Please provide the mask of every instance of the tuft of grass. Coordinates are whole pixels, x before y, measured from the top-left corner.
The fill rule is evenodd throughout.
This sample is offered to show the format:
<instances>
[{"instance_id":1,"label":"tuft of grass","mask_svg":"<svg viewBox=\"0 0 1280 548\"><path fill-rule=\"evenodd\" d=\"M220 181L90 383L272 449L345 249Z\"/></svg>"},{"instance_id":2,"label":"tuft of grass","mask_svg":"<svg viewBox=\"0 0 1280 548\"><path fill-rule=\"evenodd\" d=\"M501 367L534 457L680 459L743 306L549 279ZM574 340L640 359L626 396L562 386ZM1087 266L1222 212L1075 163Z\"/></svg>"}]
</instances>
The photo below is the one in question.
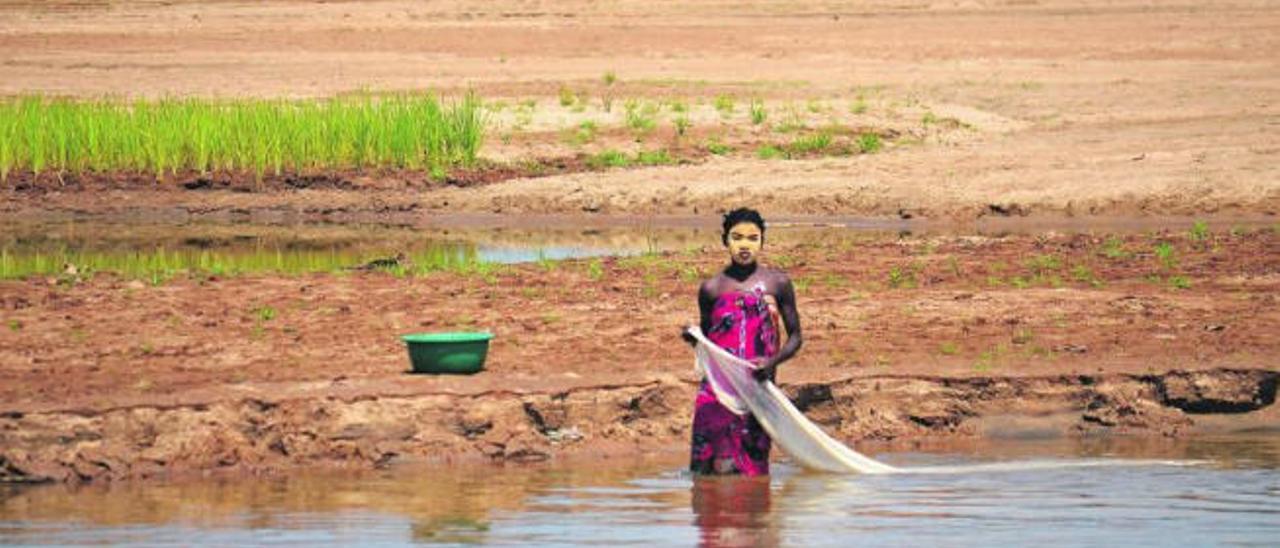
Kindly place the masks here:
<instances>
[{"instance_id":1,"label":"tuft of grass","mask_svg":"<svg viewBox=\"0 0 1280 548\"><path fill-rule=\"evenodd\" d=\"M802 156L821 153L827 150L832 145L832 137L830 133L824 131L801 137L795 139L787 146L786 153L790 157Z\"/></svg>"},{"instance_id":2,"label":"tuft of grass","mask_svg":"<svg viewBox=\"0 0 1280 548\"><path fill-rule=\"evenodd\" d=\"M604 84L605 90L601 98L602 104L602 108L606 113L611 112L613 101L613 91L612 89L618 80L616 74L612 71L606 71L602 77L602 83Z\"/></svg>"},{"instance_id":3,"label":"tuft of grass","mask_svg":"<svg viewBox=\"0 0 1280 548\"><path fill-rule=\"evenodd\" d=\"M993 369L1003 353L1007 350L1003 345L999 345L980 353L973 365L974 371L987 371Z\"/></svg>"},{"instance_id":4,"label":"tuft of grass","mask_svg":"<svg viewBox=\"0 0 1280 548\"><path fill-rule=\"evenodd\" d=\"M1189 231L1188 236L1191 241L1197 243L1201 243L1209 239L1211 235L1208 225L1205 221L1197 220Z\"/></svg>"},{"instance_id":5,"label":"tuft of grass","mask_svg":"<svg viewBox=\"0 0 1280 548\"><path fill-rule=\"evenodd\" d=\"M10 331L17 332L23 330L23 325L21 321L15 319L11 319L7 321L7 326Z\"/></svg>"},{"instance_id":6,"label":"tuft of grass","mask_svg":"<svg viewBox=\"0 0 1280 548\"><path fill-rule=\"evenodd\" d=\"M680 279L687 284L697 283L705 277L703 272L695 266L691 265L680 267L679 272Z\"/></svg>"},{"instance_id":7,"label":"tuft of grass","mask_svg":"<svg viewBox=\"0 0 1280 548\"><path fill-rule=\"evenodd\" d=\"M868 109L868 105L862 97L858 97L850 106L850 113L853 114L858 115L866 113Z\"/></svg>"},{"instance_id":8,"label":"tuft of grass","mask_svg":"<svg viewBox=\"0 0 1280 548\"><path fill-rule=\"evenodd\" d=\"M560 261L546 256L542 250L539 250L536 262L540 268L547 272L553 272L558 268Z\"/></svg>"},{"instance_id":9,"label":"tuft of grass","mask_svg":"<svg viewBox=\"0 0 1280 548\"><path fill-rule=\"evenodd\" d=\"M66 173L129 171L152 173L158 178L181 172L205 173L221 170L253 173L260 179L268 173L322 169L373 168L387 167L430 170L474 165L485 134L485 108L473 93L452 104L442 103L435 95L419 94L365 95L319 100L248 99L222 100L193 98L150 101L77 100L28 96L0 100L0 181L16 171Z\"/></svg>"},{"instance_id":10,"label":"tuft of grass","mask_svg":"<svg viewBox=\"0 0 1280 548\"><path fill-rule=\"evenodd\" d=\"M1078 282L1086 283L1095 288L1100 287L1104 284L1087 265L1077 265L1072 268L1071 273L1072 279Z\"/></svg>"},{"instance_id":11,"label":"tuft of grass","mask_svg":"<svg viewBox=\"0 0 1280 548\"><path fill-rule=\"evenodd\" d=\"M601 152L587 159L588 166L594 169L601 169L617 167L628 167L631 163L630 158L625 154L616 150L610 149Z\"/></svg>"},{"instance_id":12,"label":"tuft of grass","mask_svg":"<svg viewBox=\"0 0 1280 548\"><path fill-rule=\"evenodd\" d=\"M911 268L895 267L890 269L887 279L890 288L914 288L917 284L915 270Z\"/></svg>"},{"instance_id":13,"label":"tuft of grass","mask_svg":"<svg viewBox=\"0 0 1280 548\"><path fill-rule=\"evenodd\" d=\"M1038 276L1041 276L1060 269L1062 265L1061 260L1057 257L1053 255L1036 255L1027 261L1026 267Z\"/></svg>"},{"instance_id":14,"label":"tuft of grass","mask_svg":"<svg viewBox=\"0 0 1280 548\"><path fill-rule=\"evenodd\" d=\"M275 318L277 314L275 309L269 306L263 306L255 308L251 312L252 316L257 320L263 322L269 321Z\"/></svg>"},{"instance_id":15,"label":"tuft of grass","mask_svg":"<svg viewBox=\"0 0 1280 548\"><path fill-rule=\"evenodd\" d=\"M763 145L757 149L756 154L758 158L767 160L781 158L785 155L784 151L779 147L772 145Z\"/></svg>"},{"instance_id":16,"label":"tuft of grass","mask_svg":"<svg viewBox=\"0 0 1280 548\"><path fill-rule=\"evenodd\" d=\"M592 258L587 264L586 272L589 279L596 281L601 280L604 276L604 270L602 261L598 258Z\"/></svg>"},{"instance_id":17,"label":"tuft of grass","mask_svg":"<svg viewBox=\"0 0 1280 548\"><path fill-rule=\"evenodd\" d=\"M1177 266L1178 262L1175 250L1171 244L1167 242L1161 242L1155 246L1154 251L1157 258L1161 266L1167 270L1172 270Z\"/></svg>"},{"instance_id":18,"label":"tuft of grass","mask_svg":"<svg viewBox=\"0 0 1280 548\"><path fill-rule=\"evenodd\" d=\"M1168 278L1168 282L1171 287L1177 289L1189 289L1192 285L1190 279L1185 276L1179 275L1173 275Z\"/></svg>"},{"instance_id":19,"label":"tuft of grass","mask_svg":"<svg viewBox=\"0 0 1280 548\"><path fill-rule=\"evenodd\" d=\"M1112 236L1103 242L1100 254L1109 259L1115 260L1128 258L1131 254L1125 249L1123 241L1117 237Z\"/></svg>"},{"instance_id":20,"label":"tuft of grass","mask_svg":"<svg viewBox=\"0 0 1280 548\"><path fill-rule=\"evenodd\" d=\"M635 163L639 165L649 166L664 165L669 165L675 163L674 160L665 149L650 151L642 151L638 152L635 159Z\"/></svg>"},{"instance_id":21,"label":"tuft of grass","mask_svg":"<svg viewBox=\"0 0 1280 548\"><path fill-rule=\"evenodd\" d=\"M687 116L682 115L676 117L673 121L675 132L677 137L683 137L688 131L692 124Z\"/></svg>"},{"instance_id":22,"label":"tuft of grass","mask_svg":"<svg viewBox=\"0 0 1280 548\"><path fill-rule=\"evenodd\" d=\"M596 138L598 131L598 127L595 121L589 120L581 121L572 135L571 140L574 144L581 145L593 142Z\"/></svg>"},{"instance_id":23,"label":"tuft of grass","mask_svg":"<svg viewBox=\"0 0 1280 548\"><path fill-rule=\"evenodd\" d=\"M773 127L774 131L780 133L790 133L808 129L804 119L799 112L792 109L780 124Z\"/></svg>"},{"instance_id":24,"label":"tuft of grass","mask_svg":"<svg viewBox=\"0 0 1280 548\"><path fill-rule=\"evenodd\" d=\"M721 142L712 140L708 142L705 147L708 152L714 155L723 155L732 151L731 147Z\"/></svg>"},{"instance_id":25,"label":"tuft of grass","mask_svg":"<svg viewBox=\"0 0 1280 548\"><path fill-rule=\"evenodd\" d=\"M735 108L735 99L730 95L722 94L715 97L713 104L715 109L719 112L722 117L727 117L733 115Z\"/></svg>"},{"instance_id":26,"label":"tuft of grass","mask_svg":"<svg viewBox=\"0 0 1280 548\"><path fill-rule=\"evenodd\" d=\"M883 146L880 136L874 133L863 133L856 140L857 147L860 152L866 154L874 153L880 150Z\"/></svg>"},{"instance_id":27,"label":"tuft of grass","mask_svg":"<svg viewBox=\"0 0 1280 548\"><path fill-rule=\"evenodd\" d=\"M752 98L750 105L750 117L753 125L759 125L765 122L768 114L763 102L758 99Z\"/></svg>"},{"instance_id":28,"label":"tuft of grass","mask_svg":"<svg viewBox=\"0 0 1280 548\"><path fill-rule=\"evenodd\" d=\"M958 354L959 350L958 345L953 342L948 341L940 344L939 347L939 353L946 356L953 356Z\"/></svg>"},{"instance_id":29,"label":"tuft of grass","mask_svg":"<svg viewBox=\"0 0 1280 548\"><path fill-rule=\"evenodd\" d=\"M566 86L561 86L558 93L559 104L563 107L571 107L575 103L577 98L574 92Z\"/></svg>"},{"instance_id":30,"label":"tuft of grass","mask_svg":"<svg viewBox=\"0 0 1280 548\"><path fill-rule=\"evenodd\" d=\"M625 122L627 127L630 128L638 140L643 138L653 131L656 127L656 114L657 106L652 103L642 103L638 101L628 101L625 105Z\"/></svg>"}]
</instances>

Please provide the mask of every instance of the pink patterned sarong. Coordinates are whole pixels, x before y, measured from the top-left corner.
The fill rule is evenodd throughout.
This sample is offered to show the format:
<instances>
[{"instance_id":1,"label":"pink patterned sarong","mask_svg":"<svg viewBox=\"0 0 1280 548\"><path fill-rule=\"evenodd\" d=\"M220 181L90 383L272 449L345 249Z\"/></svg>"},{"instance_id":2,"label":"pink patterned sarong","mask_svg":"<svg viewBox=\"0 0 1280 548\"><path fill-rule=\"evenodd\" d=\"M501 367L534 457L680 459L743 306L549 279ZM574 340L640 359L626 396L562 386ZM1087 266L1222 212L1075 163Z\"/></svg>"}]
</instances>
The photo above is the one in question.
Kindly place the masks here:
<instances>
[{"instance_id":1,"label":"pink patterned sarong","mask_svg":"<svg viewBox=\"0 0 1280 548\"><path fill-rule=\"evenodd\" d=\"M768 474L771 439L752 414L738 415L719 403L708 383L704 379L696 396L692 433L690 471L700 474L738 474L752 476ZM738 357L749 361L773 356L777 352L779 339L761 285L750 292L732 292L721 295L714 304L711 317L711 325L706 334L706 338Z\"/></svg>"}]
</instances>

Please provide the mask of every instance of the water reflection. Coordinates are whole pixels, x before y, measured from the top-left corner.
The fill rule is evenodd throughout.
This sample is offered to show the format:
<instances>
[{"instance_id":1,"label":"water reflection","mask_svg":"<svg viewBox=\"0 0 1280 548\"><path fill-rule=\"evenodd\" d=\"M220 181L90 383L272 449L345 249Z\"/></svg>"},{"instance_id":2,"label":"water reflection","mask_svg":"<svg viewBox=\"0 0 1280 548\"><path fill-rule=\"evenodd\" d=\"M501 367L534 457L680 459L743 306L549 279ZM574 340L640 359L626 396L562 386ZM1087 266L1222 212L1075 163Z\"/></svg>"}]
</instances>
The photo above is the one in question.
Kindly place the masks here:
<instances>
[{"instance_id":1,"label":"water reflection","mask_svg":"<svg viewBox=\"0 0 1280 548\"><path fill-rule=\"evenodd\" d=\"M102 543L211 544L534 544L538 545L665 544L719 546L847 544L851 539L876 544L1194 544L1213 543L1272 544L1280 528L1280 435L1254 434L1174 440L1118 438L1109 444L1096 440L969 440L878 456L901 466L916 466L1080 458L1194 460L1205 463L1180 467L1135 461L1123 466L989 469L949 474L843 476L808 473L778 462L773 478L693 478L682 471L687 456L681 452L638 458L564 461L532 465L404 465L385 471L359 473L309 472L277 477L19 488L0 486L0 542L70 544Z\"/></svg>"},{"instance_id":2,"label":"water reflection","mask_svg":"<svg viewBox=\"0 0 1280 548\"><path fill-rule=\"evenodd\" d=\"M772 513L772 487L768 477L696 477L692 479L691 504L695 524L699 530L699 544L705 546L766 546L777 545L780 540L777 522Z\"/></svg>"}]
</instances>

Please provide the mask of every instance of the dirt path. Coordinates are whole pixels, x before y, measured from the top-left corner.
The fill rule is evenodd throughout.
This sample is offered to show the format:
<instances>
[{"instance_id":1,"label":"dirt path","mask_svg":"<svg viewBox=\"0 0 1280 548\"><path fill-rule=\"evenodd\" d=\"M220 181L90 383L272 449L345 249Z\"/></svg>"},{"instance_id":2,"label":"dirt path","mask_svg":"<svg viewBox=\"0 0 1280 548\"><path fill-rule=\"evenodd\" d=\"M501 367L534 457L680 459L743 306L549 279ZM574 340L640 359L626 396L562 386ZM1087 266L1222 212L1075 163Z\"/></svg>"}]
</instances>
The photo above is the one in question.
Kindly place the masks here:
<instances>
[{"instance_id":1,"label":"dirt path","mask_svg":"<svg viewBox=\"0 0 1280 548\"><path fill-rule=\"evenodd\" d=\"M299 277L176 278L157 286L100 275L92 280L51 285L44 280L0 283L6 324L0 337L0 466L10 480L119 478L213 468L273 470L302 463L378 463L399 457L539 459L563 452L604 452L678 443L686 435L688 402L696 381L676 330L694 317L694 283L718 264L717 252L517 266L496 273L399 278L389 274L318 275ZM773 262L786 265L797 285L805 327L805 350L782 371L782 382L812 415L847 439L971 435L1030 430L1072 434L1100 431L1175 435L1207 429L1235 429L1274 422L1280 266L1276 231L1264 229L1192 235L952 237L906 240L855 237L771 243ZM415 330L489 329L497 334L485 373L470 377L406 376L404 351L394 335Z\"/></svg>"}]
</instances>

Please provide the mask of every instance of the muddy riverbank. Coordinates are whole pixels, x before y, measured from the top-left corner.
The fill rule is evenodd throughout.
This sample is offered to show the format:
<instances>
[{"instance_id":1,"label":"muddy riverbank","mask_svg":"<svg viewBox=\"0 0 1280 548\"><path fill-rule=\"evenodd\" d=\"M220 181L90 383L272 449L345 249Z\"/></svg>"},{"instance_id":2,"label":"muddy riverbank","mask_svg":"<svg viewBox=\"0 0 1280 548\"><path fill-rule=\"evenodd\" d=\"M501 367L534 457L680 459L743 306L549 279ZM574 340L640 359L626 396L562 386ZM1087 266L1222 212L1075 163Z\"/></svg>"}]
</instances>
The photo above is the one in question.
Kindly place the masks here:
<instances>
[{"instance_id":1,"label":"muddy riverbank","mask_svg":"<svg viewBox=\"0 0 1280 548\"><path fill-rule=\"evenodd\" d=\"M382 272L232 277L178 273L161 280L132 280L109 274L0 282L5 327L0 334L0 452L7 481L77 481L223 470L273 472L304 464L375 466L402 459L540 460L563 454L608 454L679 446L687 436L689 400L697 381L676 330L695 317L695 283L721 262L714 246L659 254L518 264L481 272L400 276ZM806 343L799 357L784 367L780 379L809 415L846 441L1006 435L1177 435L1275 425L1277 307L1280 273L1277 233L1272 228L1215 228L1129 233L901 237L772 233L767 261L786 268L797 285ZM396 335L406 332L487 328L496 334L485 372L468 378L405 375L407 359Z\"/></svg>"}]
</instances>

